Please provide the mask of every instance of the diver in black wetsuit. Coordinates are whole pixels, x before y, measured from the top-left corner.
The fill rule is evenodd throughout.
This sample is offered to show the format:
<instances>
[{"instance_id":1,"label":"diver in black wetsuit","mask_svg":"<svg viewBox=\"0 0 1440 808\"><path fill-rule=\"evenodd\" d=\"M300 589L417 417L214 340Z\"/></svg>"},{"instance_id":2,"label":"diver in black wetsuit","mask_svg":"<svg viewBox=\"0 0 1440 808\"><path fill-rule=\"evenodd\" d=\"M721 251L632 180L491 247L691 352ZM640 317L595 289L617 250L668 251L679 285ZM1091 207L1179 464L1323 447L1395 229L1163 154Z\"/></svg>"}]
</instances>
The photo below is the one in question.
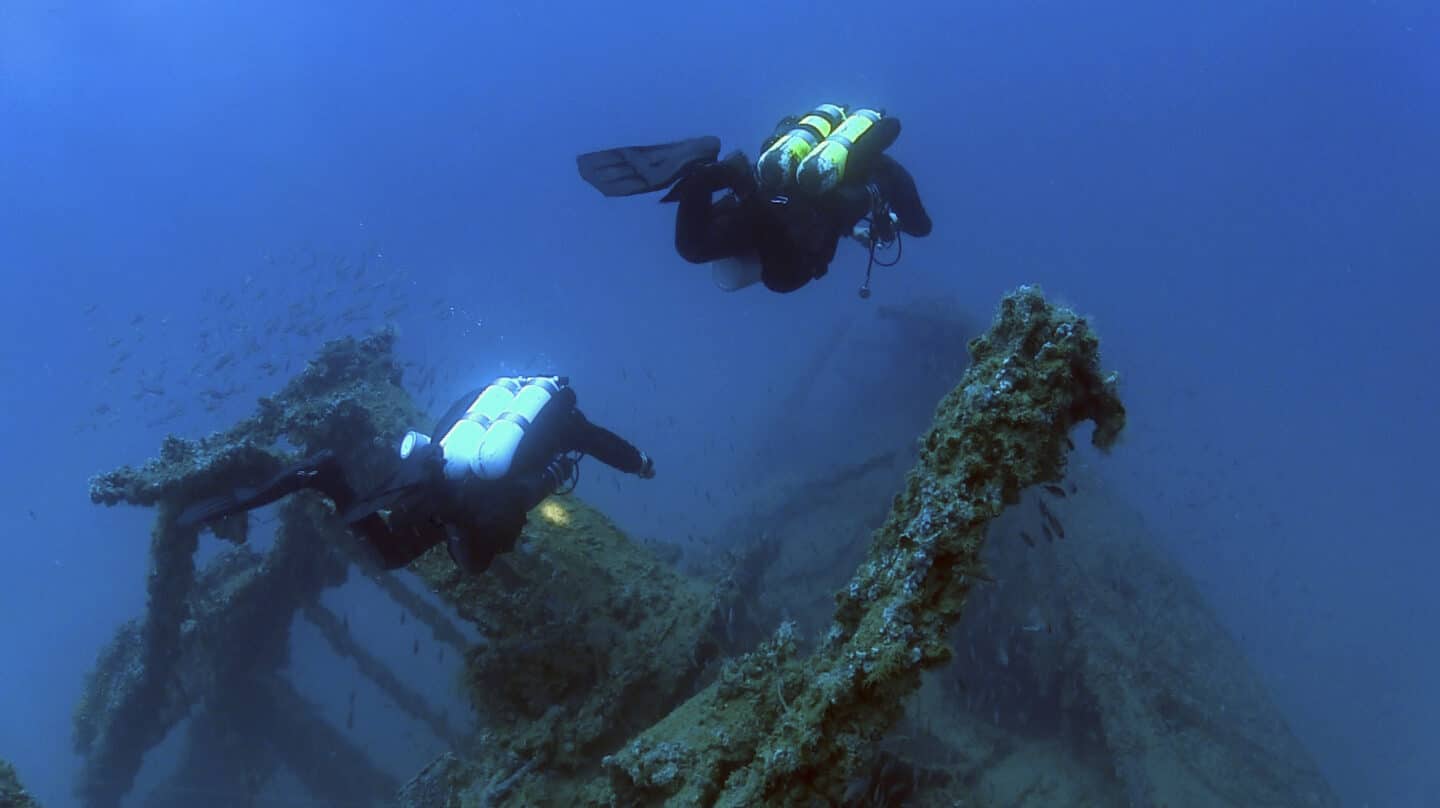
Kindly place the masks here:
<instances>
[{"instance_id":1,"label":"diver in black wetsuit","mask_svg":"<svg viewBox=\"0 0 1440 808\"><path fill-rule=\"evenodd\" d=\"M384 483L363 497L354 492L334 454L326 450L278 473L256 489L243 489L187 506L176 521L182 526L192 526L265 505L303 489L314 490L332 500L339 515L386 569L403 567L443 540L456 564L471 573L484 572L497 554L512 551L532 508L565 485L578 479L578 461L587 454L621 471L648 479L654 476L654 461L619 436L590 422L576 407L576 396L563 377L503 378L459 398L434 428L437 439L412 431L402 443L400 464Z\"/></svg>"},{"instance_id":2,"label":"diver in black wetsuit","mask_svg":"<svg viewBox=\"0 0 1440 808\"><path fill-rule=\"evenodd\" d=\"M933 227L909 172L885 152L899 136L900 121L865 108L847 112L835 105L822 105L801 118L785 117L762 147L760 158L754 164L740 151L718 161L719 141L715 137L699 138L656 146L616 149L582 155L577 160L583 178L609 196L625 196L674 186L661 201L678 203L675 236L677 253L691 263L715 263L716 282L729 291L760 281L773 292L791 292L826 274L842 237L852 236L870 250L871 266L875 265L875 249L897 243L900 233L923 238ZM869 269L862 296L868 296ZM716 202L715 192L728 192Z\"/></svg>"}]
</instances>

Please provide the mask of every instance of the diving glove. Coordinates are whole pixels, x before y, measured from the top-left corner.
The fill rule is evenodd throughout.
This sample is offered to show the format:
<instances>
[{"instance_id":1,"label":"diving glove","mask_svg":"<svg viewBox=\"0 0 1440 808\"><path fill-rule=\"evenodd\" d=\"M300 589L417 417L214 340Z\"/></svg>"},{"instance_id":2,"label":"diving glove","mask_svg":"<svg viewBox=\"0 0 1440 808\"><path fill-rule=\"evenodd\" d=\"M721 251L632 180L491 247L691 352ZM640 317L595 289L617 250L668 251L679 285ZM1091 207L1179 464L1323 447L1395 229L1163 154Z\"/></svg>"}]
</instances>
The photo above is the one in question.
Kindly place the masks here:
<instances>
[{"instance_id":1,"label":"diving glove","mask_svg":"<svg viewBox=\"0 0 1440 808\"><path fill-rule=\"evenodd\" d=\"M850 236L863 245L868 247L872 242L878 244L887 244L896 238L898 226L898 216L887 209L884 216L877 222L873 222L869 219L865 219L856 224Z\"/></svg>"}]
</instances>

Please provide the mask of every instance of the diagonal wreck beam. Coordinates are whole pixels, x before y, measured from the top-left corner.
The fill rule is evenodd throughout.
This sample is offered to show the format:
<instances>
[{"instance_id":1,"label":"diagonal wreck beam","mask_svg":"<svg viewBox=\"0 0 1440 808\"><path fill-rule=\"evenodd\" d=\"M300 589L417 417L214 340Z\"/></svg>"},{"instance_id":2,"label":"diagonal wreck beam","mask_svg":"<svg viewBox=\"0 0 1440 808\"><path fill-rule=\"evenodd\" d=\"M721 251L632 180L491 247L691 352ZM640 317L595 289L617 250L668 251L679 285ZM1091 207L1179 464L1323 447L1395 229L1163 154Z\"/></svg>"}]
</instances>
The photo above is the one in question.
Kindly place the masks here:
<instances>
[{"instance_id":1,"label":"diagonal wreck beam","mask_svg":"<svg viewBox=\"0 0 1440 808\"><path fill-rule=\"evenodd\" d=\"M366 577L399 607L430 630L432 638L449 646L459 655L463 655L471 644L443 611L401 583L393 573L381 569L367 557L356 552L352 559L366 571Z\"/></svg>"},{"instance_id":2,"label":"diagonal wreck beam","mask_svg":"<svg viewBox=\"0 0 1440 808\"><path fill-rule=\"evenodd\" d=\"M337 655L353 660L361 674L377 685L402 711L425 724L435 736L452 748L460 746L461 737L451 726L444 715L432 709L421 694L406 685L383 663L359 644L334 612L313 602L303 607L302 615L315 626Z\"/></svg>"},{"instance_id":3,"label":"diagonal wreck beam","mask_svg":"<svg viewBox=\"0 0 1440 808\"><path fill-rule=\"evenodd\" d=\"M286 681L276 677L265 684L273 721L268 735L277 755L318 803L339 806L391 805L400 783L374 765L366 752L351 743L331 724L318 717L318 710Z\"/></svg>"},{"instance_id":4,"label":"diagonal wreck beam","mask_svg":"<svg viewBox=\"0 0 1440 808\"><path fill-rule=\"evenodd\" d=\"M1072 428L1085 420L1094 421L1093 444L1106 451L1115 443L1126 419L1113 376L1100 371L1098 340L1085 320L1068 309L1051 306L1036 287L1022 287L1004 298L990 330L969 344L973 362L957 387L941 402L918 461L849 587L837 595L838 607L832 627L814 656L800 659L792 623L754 652L727 664L716 682L606 760L613 800L626 804L802 804L842 798L847 784L869 759L868 752L900 716L905 699L918 687L921 672L950 659L949 634L975 581L986 579L980 556L987 524L1032 484L1061 479Z\"/></svg>"},{"instance_id":5,"label":"diagonal wreck beam","mask_svg":"<svg viewBox=\"0 0 1440 808\"><path fill-rule=\"evenodd\" d=\"M329 342L315 359L277 395L259 400L256 414L224 432L195 441L167 437L157 458L139 468L124 466L90 480L91 502L107 505L123 503L156 509L150 552L152 561L143 623L125 626L98 661L75 716L75 750L85 757L77 789L81 801L91 808L113 808L130 788L145 756L188 711L214 677L201 675L196 693L196 672L208 670L207 658L184 657L199 626L208 633L211 622L190 619L191 600L210 594L197 584L194 560L199 530L180 528L174 518L187 503L234 488L236 482L268 478L293 459L280 445L334 449L349 468L364 474L382 452L370 441L354 441L356 435L396 437L401 425L418 417L399 383L401 372L393 357L394 331L385 331L362 340L346 339ZM297 544L293 557L277 550L270 557L263 586L279 585L283 596L266 601L249 615L222 609L213 625L251 629L290 619L300 602L344 580L345 570L333 563L344 550L316 555ZM219 537L241 543L248 534L249 518L242 513L208 526ZM327 546L345 548L349 538L333 524L313 530L340 534ZM306 577L298 586L284 586L296 574ZM284 626L267 636L284 637Z\"/></svg>"},{"instance_id":6,"label":"diagonal wreck beam","mask_svg":"<svg viewBox=\"0 0 1440 808\"><path fill-rule=\"evenodd\" d=\"M174 774L150 791L144 804L148 808L190 808L194 806L247 806L265 803L264 790L278 771L287 770L304 785L310 797L319 804L357 807L389 805L399 783L374 764L365 752L328 722L317 707L299 694L285 676L264 670L257 675L232 677L227 686L199 707L186 727L185 740Z\"/></svg>"}]
</instances>

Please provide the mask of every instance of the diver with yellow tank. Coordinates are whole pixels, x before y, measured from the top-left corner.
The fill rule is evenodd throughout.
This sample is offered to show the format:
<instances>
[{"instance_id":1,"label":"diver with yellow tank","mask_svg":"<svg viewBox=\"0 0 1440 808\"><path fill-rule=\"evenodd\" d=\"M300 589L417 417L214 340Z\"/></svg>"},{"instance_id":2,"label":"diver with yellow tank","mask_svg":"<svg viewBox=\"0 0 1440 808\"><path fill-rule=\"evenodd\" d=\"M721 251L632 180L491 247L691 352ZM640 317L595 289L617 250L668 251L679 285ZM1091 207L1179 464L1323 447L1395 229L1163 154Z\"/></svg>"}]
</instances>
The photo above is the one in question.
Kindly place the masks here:
<instances>
[{"instance_id":1,"label":"diver with yellow tank","mask_svg":"<svg viewBox=\"0 0 1440 808\"><path fill-rule=\"evenodd\" d=\"M875 109L823 104L800 116L782 119L753 162L739 150L720 160L719 138L703 137L653 146L615 148L580 155L576 161L582 178L607 196L627 196L670 189L661 202L678 202L675 236L677 252L690 263L711 264L716 283L730 292L760 282L775 292L791 292L826 274L842 237L852 236L870 251L861 297L868 297L871 268L898 262L901 233L923 238L933 227L909 172L886 152L900 135L900 120ZM877 259L877 250L886 250L896 247L894 261Z\"/></svg>"}]
</instances>

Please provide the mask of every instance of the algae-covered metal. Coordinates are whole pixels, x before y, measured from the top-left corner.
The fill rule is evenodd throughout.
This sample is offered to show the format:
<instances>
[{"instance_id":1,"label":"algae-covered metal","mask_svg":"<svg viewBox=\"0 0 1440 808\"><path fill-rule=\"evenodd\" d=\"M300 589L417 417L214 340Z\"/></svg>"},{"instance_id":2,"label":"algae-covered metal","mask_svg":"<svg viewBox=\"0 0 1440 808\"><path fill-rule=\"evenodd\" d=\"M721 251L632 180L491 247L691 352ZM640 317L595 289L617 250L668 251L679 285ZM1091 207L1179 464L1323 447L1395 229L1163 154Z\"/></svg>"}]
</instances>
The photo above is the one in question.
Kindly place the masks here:
<instances>
[{"instance_id":1,"label":"algae-covered metal","mask_svg":"<svg viewBox=\"0 0 1440 808\"><path fill-rule=\"evenodd\" d=\"M1097 339L1085 320L1067 309L1051 306L1036 288L1024 287L1005 297L988 332L969 343L973 361L956 388L940 404L918 461L850 585L838 595L835 621L819 651L805 658L796 654L793 630L787 625L757 651L732 662L718 681L606 761L620 803L675 801L682 804L804 803L843 796L846 785L871 761L871 746L894 724L907 697L919 686L921 671L948 660L952 651L947 636L973 583L986 578L979 559L986 525L1028 485L1062 478L1071 428L1085 420L1094 421L1093 443L1109 449L1124 426L1125 413L1117 394L1115 376L1101 371Z\"/></svg>"},{"instance_id":2,"label":"algae-covered metal","mask_svg":"<svg viewBox=\"0 0 1440 808\"><path fill-rule=\"evenodd\" d=\"M0 759L0 808L39 808L39 804L28 794L21 784L12 765Z\"/></svg>"}]
</instances>

